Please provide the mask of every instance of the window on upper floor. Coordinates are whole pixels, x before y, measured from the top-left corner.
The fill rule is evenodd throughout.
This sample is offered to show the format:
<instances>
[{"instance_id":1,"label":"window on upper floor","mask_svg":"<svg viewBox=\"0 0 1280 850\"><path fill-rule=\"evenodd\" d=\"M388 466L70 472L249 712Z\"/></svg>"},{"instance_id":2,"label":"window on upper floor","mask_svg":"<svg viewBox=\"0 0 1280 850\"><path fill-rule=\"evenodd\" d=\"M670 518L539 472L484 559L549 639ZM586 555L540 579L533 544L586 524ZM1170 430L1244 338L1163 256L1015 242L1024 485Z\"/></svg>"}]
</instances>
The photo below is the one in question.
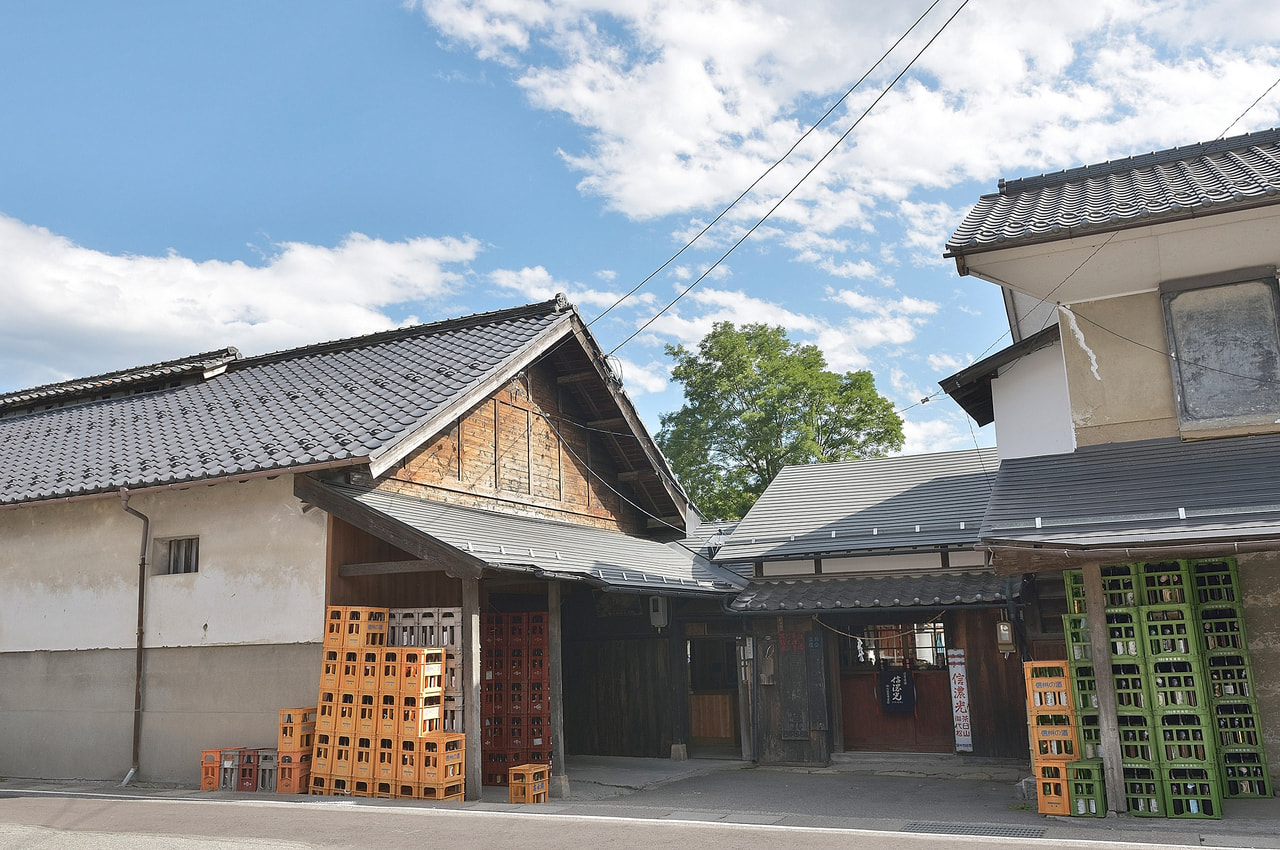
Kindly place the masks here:
<instances>
[{"instance_id":1,"label":"window on upper floor","mask_svg":"<svg viewBox=\"0 0 1280 850\"><path fill-rule=\"evenodd\" d=\"M1180 424L1183 430L1202 430L1239 426L1280 424L1280 293L1274 268L1240 270L1211 277L1167 282L1160 287L1167 330Z\"/></svg>"},{"instance_id":2,"label":"window on upper floor","mask_svg":"<svg viewBox=\"0 0 1280 850\"><path fill-rule=\"evenodd\" d=\"M186 537L184 538L173 538L165 541L165 545L167 560L163 572L167 574L182 574L198 572L199 560L199 537Z\"/></svg>"}]
</instances>

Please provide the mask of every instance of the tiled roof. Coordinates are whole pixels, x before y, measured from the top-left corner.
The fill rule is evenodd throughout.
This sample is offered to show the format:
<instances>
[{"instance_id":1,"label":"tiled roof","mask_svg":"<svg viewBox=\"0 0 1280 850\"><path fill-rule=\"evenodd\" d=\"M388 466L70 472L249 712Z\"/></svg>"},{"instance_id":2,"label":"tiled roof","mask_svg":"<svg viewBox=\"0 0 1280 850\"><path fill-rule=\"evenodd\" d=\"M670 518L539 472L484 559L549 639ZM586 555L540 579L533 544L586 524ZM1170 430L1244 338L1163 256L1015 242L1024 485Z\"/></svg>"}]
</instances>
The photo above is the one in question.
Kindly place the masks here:
<instances>
[{"instance_id":1,"label":"tiled roof","mask_svg":"<svg viewBox=\"0 0 1280 850\"><path fill-rule=\"evenodd\" d=\"M571 311L561 299L523 307L391 331L230 362L225 371L204 381L147 394L127 396L0 419L0 504L15 503L306 466L365 461L387 451L503 368L542 336L560 334Z\"/></svg>"},{"instance_id":2,"label":"tiled roof","mask_svg":"<svg viewBox=\"0 0 1280 850\"><path fill-rule=\"evenodd\" d=\"M988 572L938 572L888 576L791 578L753 581L731 604L732 609L745 612L774 611L812 612L893 607L943 607L967 604L996 603L1008 600L1008 580Z\"/></svg>"},{"instance_id":3,"label":"tiled roof","mask_svg":"<svg viewBox=\"0 0 1280 850\"><path fill-rule=\"evenodd\" d=\"M452 505L402 494L327 482L325 487L469 555L482 560L495 569L535 572L540 575L584 578L619 590L725 594L743 586L739 577L719 568L679 543L661 543L606 529Z\"/></svg>"},{"instance_id":4,"label":"tiled roof","mask_svg":"<svg viewBox=\"0 0 1280 850\"><path fill-rule=\"evenodd\" d=\"M947 257L1020 244L1071 238L1085 232L1106 231L1234 210L1252 206L1280 203L1280 129L1273 129L1019 180L1001 181L999 193L983 196L963 221L947 244Z\"/></svg>"},{"instance_id":5,"label":"tiled roof","mask_svg":"<svg viewBox=\"0 0 1280 850\"><path fill-rule=\"evenodd\" d=\"M785 467L738 525L716 555L717 562L831 556L851 552L911 547L966 546L975 543L999 460L994 448Z\"/></svg>"},{"instance_id":6,"label":"tiled roof","mask_svg":"<svg viewBox=\"0 0 1280 850\"><path fill-rule=\"evenodd\" d=\"M981 533L984 543L1039 544L1097 548L1226 541L1280 535L1280 434L1188 442L1175 438L1079 448L1074 453L1005 460L1001 465Z\"/></svg>"},{"instance_id":7,"label":"tiled roof","mask_svg":"<svg viewBox=\"0 0 1280 850\"><path fill-rule=\"evenodd\" d=\"M106 393L135 392L161 381L185 380L194 377L203 378L240 357L239 352L233 347L168 361L21 390L0 394L0 414L35 405L60 404L68 400L81 399Z\"/></svg>"}]
</instances>

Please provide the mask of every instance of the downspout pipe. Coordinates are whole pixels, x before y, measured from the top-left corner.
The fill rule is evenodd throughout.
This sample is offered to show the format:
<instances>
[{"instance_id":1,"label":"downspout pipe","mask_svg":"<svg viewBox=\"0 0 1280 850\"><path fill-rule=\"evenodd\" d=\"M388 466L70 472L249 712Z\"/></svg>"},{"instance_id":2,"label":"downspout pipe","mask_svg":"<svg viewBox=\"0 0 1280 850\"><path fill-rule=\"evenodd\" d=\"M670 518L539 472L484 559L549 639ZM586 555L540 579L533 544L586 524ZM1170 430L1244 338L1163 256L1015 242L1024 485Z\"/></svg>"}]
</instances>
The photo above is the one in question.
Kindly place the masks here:
<instances>
[{"instance_id":1,"label":"downspout pipe","mask_svg":"<svg viewBox=\"0 0 1280 850\"><path fill-rule=\"evenodd\" d=\"M150 518L129 505L130 495L126 487L120 489L121 504L124 511L142 520L143 524L138 565L138 595L135 663L135 692L132 743L132 765L120 786L126 786L133 780L139 768L142 713L142 686L144 651L143 645L146 578L146 557L149 540Z\"/></svg>"}]
</instances>

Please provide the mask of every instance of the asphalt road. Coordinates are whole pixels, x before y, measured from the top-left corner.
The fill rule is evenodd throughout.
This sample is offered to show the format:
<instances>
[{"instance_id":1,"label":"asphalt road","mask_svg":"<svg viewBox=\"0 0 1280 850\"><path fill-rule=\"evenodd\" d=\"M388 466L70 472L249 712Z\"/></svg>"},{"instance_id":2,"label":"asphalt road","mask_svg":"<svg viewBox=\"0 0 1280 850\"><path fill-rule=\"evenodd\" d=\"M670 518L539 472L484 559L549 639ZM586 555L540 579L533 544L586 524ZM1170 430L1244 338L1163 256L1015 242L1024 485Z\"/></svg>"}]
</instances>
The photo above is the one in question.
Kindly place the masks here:
<instances>
[{"instance_id":1,"label":"asphalt road","mask_svg":"<svg viewBox=\"0 0 1280 850\"><path fill-rule=\"evenodd\" d=\"M646 820L527 812L457 811L435 808L360 805L349 801L321 801L305 804L252 800L142 799L49 795L0 798L0 847L4 850L160 850L196 850L238 848L417 848L518 848L522 850L575 847L686 850L690 847L752 850L797 847L813 850L867 848L878 850L923 850L927 848L1024 847L1037 843L1028 839L905 833L868 830L715 823L674 819ZM1052 840L1054 850L1150 848L1151 844Z\"/></svg>"}]
</instances>

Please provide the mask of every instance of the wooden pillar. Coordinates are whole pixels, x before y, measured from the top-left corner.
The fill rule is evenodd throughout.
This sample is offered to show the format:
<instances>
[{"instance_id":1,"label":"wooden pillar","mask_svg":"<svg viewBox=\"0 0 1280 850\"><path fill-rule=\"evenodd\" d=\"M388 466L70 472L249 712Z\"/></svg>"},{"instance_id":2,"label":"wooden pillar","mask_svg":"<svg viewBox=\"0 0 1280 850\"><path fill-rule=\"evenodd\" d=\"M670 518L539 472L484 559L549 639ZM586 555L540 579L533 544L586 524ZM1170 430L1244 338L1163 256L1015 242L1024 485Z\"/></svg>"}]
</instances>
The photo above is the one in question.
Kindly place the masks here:
<instances>
[{"instance_id":1,"label":"wooden pillar","mask_svg":"<svg viewBox=\"0 0 1280 850\"><path fill-rule=\"evenodd\" d=\"M480 593L479 578L462 578L462 656L464 708L465 757L466 761L465 782L465 800L480 801L482 793L483 766L481 748L481 680Z\"/></svg>"},{"instance_id":2,"label":"wooden pillar","mask_svg":"<svg viewBox=\"0 0 1280 850\"><path fill-rule=\"evenodd\" d=\"M672 740L670 758L674 761L687 760L689 756L687 742L689 703L689 681L688 654L681 624L672 622L668 629L668 654L670 673L670 699L669 710L672 724L671 731Z\"/></svg>"},{"instance_id":3,"label":"wooden pillar","mask_svg":"<svg viewBox=\"0 0 1280 850\"><path fill-rule=\"evenodd\" d=\"M549 796L557 798L566 798L571 793L565 760L564 709L563 702L564 686L562 646L561 597L559 582L552 580L547 583L549 663L552 750L552 770L549 780Z\"/></svg>"},{"instance_id":4,"label":"wooden pillar","mask_svg":"<svg viewBox=\"0 0 1280 850\"><path fill-rule=\"evenodd\" d=\"M1089 627L1091 655L1098 699L1100 734L1100 750L1104 757L1104 772L1108 811L1122 813L1128 811L1124 791L1116 700L1101 574L1101 564L1091 561L1083 566L1087 622Z\"/></svg>"}]
</instances>

